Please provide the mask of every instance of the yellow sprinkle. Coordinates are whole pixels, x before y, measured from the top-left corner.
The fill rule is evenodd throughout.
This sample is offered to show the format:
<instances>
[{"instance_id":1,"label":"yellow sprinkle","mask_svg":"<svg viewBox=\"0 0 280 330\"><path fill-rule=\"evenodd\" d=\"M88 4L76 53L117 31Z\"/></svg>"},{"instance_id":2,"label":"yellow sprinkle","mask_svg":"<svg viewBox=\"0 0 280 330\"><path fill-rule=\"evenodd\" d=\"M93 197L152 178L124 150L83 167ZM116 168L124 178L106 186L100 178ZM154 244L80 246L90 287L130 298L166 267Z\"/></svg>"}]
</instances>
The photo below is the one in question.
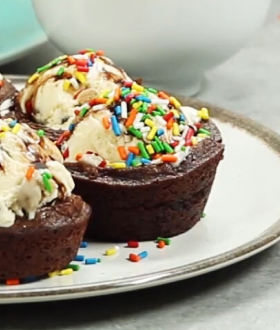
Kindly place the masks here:
<instances>
[{"instance_id":1,"label":"yellow sprinkle","mask_svg":"<svg viewBox=\"0 0 280 330\"><path fill-rule=\"evenodd\" d=\"M9 126L4 126L0 128L2 129L1 130L4 132L10 131L11 130Z\"/></svg>"},{"instance_id":2,"label":"yellow sprinkle","mask_svg":"<svg viewBox=\"0 0 280 330\"><path fill-rule=\"evenodd\" d=\"M155 122L150 119L147 118L145 121L145 124L151 127L155 126Z\"/></svg>"},{"instance_id":3,"label":"yellow sprinkle","mask_svg":"<svg viewBox=\"0 0 280 330\"><path fill-rule=\"evenodd\" d=\"M196 135L198 136L197 137L203 138L207 138L210 137L206 134L200 133Z\"/></svg>"},{"instance_id":4,"label":"yellow sprinkle","mask_svg":"<svg viewBox=\"0 0 280 330\"><path fill-rule=\"evenodd\" d=\"M147 136L148 141L149 140L153 140L158 130L157 126L153 126L151 130Z\"/></svg>"},{"instance_id":5,"label":"yellow sprinkle","mask_svg":"<svg viewBox=\"0 0 280 330\"><path fill-rule=\"evenodd\" d=\"M114 98L109 98L107 102L106 101L106 105L110 105L114 102Z\"/></svg>"},{"instance_id":6,"label":"yellow sprinkle","mask_svg":"<svg viewBox=\"0 0 280 330\"><path fill-rule=\"evenodd\" d=\"M21 129L21 125L18 123L13 127L12 132L13 134L17 134L20 130Z\"/></svg>"},{"instance_id":7,"label":"yellow sprinkle","mask_svg":"<svg viewBox=\"0 0 280 330\"><path fill-rule=\"evenodd\" d=\"M179 127L178 123L173 123L173 135L175 136L179 136L180 134Z\"/></svg>"},{"instance_id":8,"label":"yellow sprinkle","mask_svg":"<svg viewBox=\"0 0 280 330\"><path fill-rule=\"evenodd\" d=\"M178 111L174 109L171 110L171 111L174 115L176 117L180 117L180 115Z\"/></svg>"},{"instance_id":9,"label":"yellow sprinkle","mask_svg":"<svg viewBox=\"0 0 280 330\"><path fill-rule=\"evenodd\" d=\"M48 277L54 277L60 274L60 272L59 271L55 271L50 273L49 272Z\"/></svg>"},{"instance_id":10,"label":"yellow sprinkle","mask_svg":"<svg viewBox=\"0 0 280 330\"><path fill-rule=\"evenodd\" d=\"M6 135L6 133L2 132L0 134L0 138L4 138Z\"/></svg>"},{"instance_id":11,"label":"yellow sprinkle","mask_svg":"<svg viewBox=\"0 0 280 330\"><path fill-rule=\"evenodd\" d=\"M31 84L37 79L39 78L40 74L39 73L35 73L28 79L28 83Z\"/></svg>"},{"instance_id":12,"label":"yellow sprinkle","mask_svg":"<svg viewBox=\"0 0 280 330\"><path fill-rule=\"evenodd\" d=\"M64 92L65 90L66 92L69 88L71 84L72 83L68 80L64 80L63 85Z\"/></svg>"},{"instance_id":13,"label":"yellow sprinkle","mask_svg":"<svg viewBox=\"0 0 280 330\"><path fill-rule=\"evenodd\" d=\"M206 108L201 108L201 110L199 112L199 116L204 120L208 120L209 118L209 110Z\"/></svg>"},{"instance_id":14,"label":"yellow sprinkle","mask_svg":"<svg viewBox=\"0 0 280 330\"><path fill-rule=\"evenodd\" d=\"M111 163L110 166L116 169L122 169L126 168L126 164L124 163L118 162L120 163Z\"/></svg>"},{"instance_id":15,"label":"yellow sprinkle","mask_svg":"<svg viewBox=\"0 0 280 330\"><path fill-rule=\"evenodd\" d=\"M192 140L192 145L195 146L198 144L198 141L196 137L192 137L191 142Z\"/></svg>"},{"instance_id":16,"label":"yellow sprinkle","mask_svg":"<svg viewBox=\"0 0 280 330\"><path fill-rule=\"evenodd\" d=\"M109 249L105 251L105 255L110 256L115 255L117 253L117 249L113 248L111 249Z\"/></svg>"},{"instance_id":17,"label":"yellow sprinkle","mask_svg":"<svg viewBox=\"0 0 280 330\"><path fill-rule=\"evenodd\" d=\"M59 275L69 275L73 273L73 269L71 268L66 268L68 269L61 270L59 273Z\"/></svg>"},{"instance_id":18,"label":"yellow sprinkle","mask_svg":"<svg viewBox=\"0 0 280 330\"><path fill-rule=\"evenodd\" d=\"M149 154L151 155L155 153L154 149L152 145L147 145L146 148Z\"/></svg>"},{"instance_id":19,"label":"yellow sprinkle","mask_svg":"<svg viewBox=\"0 0 280 330\"><path fill-rule=\"evenodd\" d=\"M99 98L103 98L107 97L110 92L110 90L105 90L97 97Z\"/></svg>"},{"instance_id":20,"label":"yellow sprinkle","mask_svg":"<svg viewBox=\"0 0 280 330\"><path fill-rule=\"evenodd\" d=\"M144 91L144 87L140 85L136 84L138 83L133 82L132 86L132 90L133 89L137 91L140 92Z\"/></svg>"},{"instance_id":21,"label":"yellow sprinkle","mask_svg":"<svg viewBox=\"0 0 280 330\"><path fill-rule=\"evenodd\" d=\"M178 108L177 109L181 107L181 103L174 97L170 97L170 102L176 107L174 108Z\"/></svg>"},{"instance_id":22,"label":"yellow sprinkle","mask_svg":"<svg viewBox=\"0 0 280 330\"><path fill-rule=\"evenodd\" d=\"M131 106L135 109L137 109L141 107L143 103L142 101L137 101L139 102L136 102Z\"/></svg>"},{"instance_id":23,"label":"yellow sprinkle","mask_svg":"<svg viewBox=\"0 0 280 330\"><path fill-rule=\"evenodd\" d=\"M81 82L79 83L85 84L86 82L86 76L81 72L77 72L79 71L75 72L75 78L79 81Z\"/></svg>"}]
</instances>

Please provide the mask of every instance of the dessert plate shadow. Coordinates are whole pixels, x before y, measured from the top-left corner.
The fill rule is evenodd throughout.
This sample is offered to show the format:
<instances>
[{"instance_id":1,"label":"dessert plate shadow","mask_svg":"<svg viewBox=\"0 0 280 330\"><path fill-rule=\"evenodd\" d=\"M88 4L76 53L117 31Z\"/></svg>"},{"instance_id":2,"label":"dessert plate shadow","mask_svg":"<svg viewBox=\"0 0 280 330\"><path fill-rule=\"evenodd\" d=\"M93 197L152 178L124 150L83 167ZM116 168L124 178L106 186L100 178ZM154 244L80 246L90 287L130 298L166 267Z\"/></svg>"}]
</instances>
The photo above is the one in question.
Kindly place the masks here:
<instances>
[{"instance_id":1,"label":"dessert plate shadow","mask_svg":"<svg viewBox=\"0 0 280 330\"><path fill-rule=\"evenodd\" d=\"M193 229L186 233L171 239L171 245L159 250L154 242L143 242L138 249L127 248L125 244L118 244L120 249L118 254L110 257L103 256L105 250L111 247L115 244L91 242L86 249L80 249L79 253L89 258L101 258L102 262L95 265L87 265L80 263L81 269L71 275L51 277L36 282L14 286L0 285L0 303L5 304L70 299L110 294L141 289L190 278L225 267L252 256L268 248L280 240L280 205L279 201L280 189L280 136L259 124L232 112L200 101L179 97L183 104L187 104L199 108L205 106L209 108L213 117L221 131L226 147L224 160L220 163L214 185L205 211L206 215ZM132 263L127 260L129 253L138 253L143 251L148 251L148 257L137 263ZM23 76L9 76L19 88L23 83Z\"/></svg>"}]
</instances>

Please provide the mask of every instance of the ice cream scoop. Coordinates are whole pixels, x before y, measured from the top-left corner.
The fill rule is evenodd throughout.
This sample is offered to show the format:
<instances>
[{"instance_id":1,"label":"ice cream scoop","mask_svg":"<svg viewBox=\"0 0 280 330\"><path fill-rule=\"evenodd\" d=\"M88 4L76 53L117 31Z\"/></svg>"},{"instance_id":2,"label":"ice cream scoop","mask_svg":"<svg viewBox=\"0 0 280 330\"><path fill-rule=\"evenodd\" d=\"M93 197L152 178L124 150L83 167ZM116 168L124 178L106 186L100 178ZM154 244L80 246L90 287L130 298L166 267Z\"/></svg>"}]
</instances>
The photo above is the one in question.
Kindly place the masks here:
<instances>
[{"instance_id":1,"label":"ice cream scoop","mask_svg":"<svg viewBox=\"0 0 280 330\"><path fill-rule=\"evenodd\" d=\"M64 198L70 195L74 187L74 183L70 174L62 164L63 159L60 152L57 147L40 132L33 131L27 124L21 124L14 120L9 118L7 119L0 119L0 215L0 227L9 227L13 225L17 216L21 217L25 215L30 219L34 219L37 209L53 201L57 198Z\"/></svg>"},{"instance_id":2,"label":"ice cream scoop","mask_svg":"<svg viewBox=\"0 0 280 330\"><path fill-rule=\"evenodd\" d=\"M67 129L75 115L75 111L91 100L99 96L102 97L122 82L131 80L124 70L115 66L113 62L100 51L95 53L92 49L87 49L76 55L63 55L53 60L49 63L40 68L29 78L25 87L20 93L18 99L22 113L30 115L31 119L52 129Z\"/></svg>"}]
</instances>

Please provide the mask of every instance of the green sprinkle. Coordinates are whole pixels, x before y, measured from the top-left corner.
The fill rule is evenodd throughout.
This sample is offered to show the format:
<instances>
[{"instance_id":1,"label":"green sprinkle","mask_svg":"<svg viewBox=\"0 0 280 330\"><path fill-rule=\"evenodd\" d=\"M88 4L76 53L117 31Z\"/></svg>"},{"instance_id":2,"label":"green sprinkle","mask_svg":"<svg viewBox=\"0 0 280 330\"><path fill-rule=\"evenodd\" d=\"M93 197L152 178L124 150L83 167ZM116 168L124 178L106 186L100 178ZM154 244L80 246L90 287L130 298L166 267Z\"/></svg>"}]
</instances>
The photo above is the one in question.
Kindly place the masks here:
<instances>
[{"instance_id":1,"label":"green sprinkle","mask_svg":"<svg viewBox=\"0 0 280 330\"><path fill-rule=\"evenodd\" d=\"M49 64L51 63L47 64L43 66L38 68L37 71L39 73L43 72L51 68L51 64Z\"/></svg>"},{"instance_id":2,"label":"green sprinkle","mask_svg":"<svg viewBox=\"0 0 280 330\"><path fill-rule=\"evenodd\" d=\"M153 117L151 115L147 114L143 116L141 121L146 121L144 120L149 119L153 120Z\"/></svg>"},{"instance_id":3,"label":"green sprinkle","mask_svg":"<svg viewBox=\"0 0 280 330\"><path fill-rule=\"evenodd\" d=\"M165 149L163 145L163 142L157 137L154 138L156 142L157 142L159 146L161 151L164 151Z\"/></svg>"},{"instance_id":4,"label":"green sprinkle","mask_svg":"<svg viewBox=\"0 0 280 330\"><path fill-rule=\"evenodd\" d=\"M161 116L164 116L166 113L163 108L158 106L157 109L158 112L160 112Z\"/></svg>"},{"instance_id":5,"label":"green sprinkle","mask_svg":"<svg viewBox=\"0 0 280 330\"><path fill-rule=\"evenodd\" d=\"M43 130L39 130L38 129L37 134L39 137L43 137L45 135L45 131Z\"/></svg>"},{"instance_id":6,"label":"green sprinkle","mask_svg":"<svg viewBox=\"0 0 280 330\"><path fill-rule=\"evenodd\" d=\"M183 145L181 148L181 151L185 151L186 149L185 145L184 147Z\"/></svg>"},{"instance_id":7,"label":"green sprinkle","mask_svg":"<svg viewBox=\"0 0 280 330\"><path fill-rule=\"evenodd\" d=\"M135 99L132 99L130 102L131 106L132 105L137 102L139 102Z\"/></svg>"},{"instance_id":8,"label":"green sprinkle","mask_svg":"<svg viewBox=\"0 0 280 330\"><path fill-rule=\"evenodd\" d=\"M58 71L57 72L57 76L62 76L65 71L65 68L64 67L60 67Z\"/></svg>"},{"instance_id":9,"label":"green sprinkle","mask_svg":"<svg viewBox=\"0 0 280 330\"><path fill-rule=\"evenodd\" d=\"M161 116L161 112L160 112L156 110L152 112L152 116Z\"/></svg>"},{"instance_id":10,"label":"green sprinkle","mask_svg":"<svg viewBox=\"0 0 280 330\"><path fill-rule=\"evenodd\" d=\"M174 153L174 149L168 144L165 142L163 142L163 146L166 152L169 153Z\"/></svg>"},{"instance_id":11,"label":"green sprinkle","mask_svg":"<svg viewBox=\"0 0 280 330\"><path fill-rule=\"evenodd\" d=\"M101 259L99 258L97 258L97 262L100 263L101 263Z\"/></svg>"},{"instance_id":12,"label":"green sprinkle","mask_svg":"<svg viewBox=\"0 0 280 330\"><path fill-rule=\"evenodd\" d=\"M133 167L137 167L142 165L140 160L136 158L134 160L133 158L132 165Z\"/></svg>"},{"instance_id":13,"label":"green sprinkle","mask_svg":"<svg viewBox=\"0 0 280 330\"><path fill-rule=\"evenodd\" d=\"M123 97L129 94L129 93L132 91L128 88L125 89L121 91L121 96L123 96Z\"/></svg>"},{"instance_id":14,"label":"green sprinkle","mask_svg":"<svg viewBox=\"0 0 280 330\"><path fill-rule=\"evenodd\" d=\"M147 88L148 91L154 94L157 94L158 92L156 89L152 88Z\"/></svg>"},{"instance_id":15,"label":"green sprinkle","mask_svg":"<svg viewBox=\"0 0 280 330\"><path fill-rule=\"evenodd\" d=\"M205 218L206 217L206 213L203 212L201 216L201 218Z\"/></svg>"},{"instance_id":16,"label":"green sprinkle","mask_svg":"<svg viewBox=\"0 0 280 330\"><path fill-rule=\"evenodd\" d=\"M52 187L49 180L47 173L43 173L42 177L43 179L44 186L47 191L51 193L52 191Z\"/></svg>"},{"instance_id":17,"label":"green sprinkle","mask_svg":"<svg viewBox=\"0 0 280 330\"><path fill-rule=\"evenodd\" d=\"M85 115L88 111L89 109L86 107L82 109L79 114L81 117L85 116Z\"/></svg>"},{"instance_id":18,"label":"green sprinkle","mask_svg":"<svg viewBox=\"0 0 280 330\"><path fill-rule=\"evenodd\" d=\"M145 145L141 140L139 143L138 141L138 145L137 143L139 149L140 149L142 157L146 159L150 159L150 157L147 151L146 150Z\"/></svg>"},{"instance_id":19,"label":"green sprinkle","mask_svg":"<svg viewBox=\"0 0 280 330\"><path fill-rule=\"evenodd\" d=\"M152 144L153 147L156 152L158 153L162 150L161 149L159 145L156 141L153 141Z\"/></svg>"},{"instance_id":20,"label":"green sprinkle","mask_svg":"<svg viewBox=\"0 0 280 330\"><path fill-rule=\"evenodd\" d=\"M142 107L142 111L145 113L147 113L148 108L148 104L146 103L144 103Z\"/></svg>"},{"instance_id":21,"label":"green sprinkle","mask_svg":"<svg viewBox=\"0 0 280 330\"><path fill-rule=\"evenodd\" d=\"M61 56L59 57L58 57L53 60L52 60L50 64L53 66L57 64L66 58L68 56Z\"/></svg>"},{"instance_id":22,"label":"green sprinkle","mask_svg":"<svg viewBox=\"0 0 280 330\"><path fill-rule=\"evenodd\" d=\"M95 50L91 48L86 48L85 50L88 52L95 52Z\"/></svg>"},{"instance_id":23,"label":"green sprinkle","mask_svg":"<svg viewBox=\"0 0 280 330\"><path fill-rule=\"evenodd\" d=\"M143 138L142 137L142 132L136 129L132 126L131 125L128 129L128 131L138 138L139 139Z\"/></svg>"},{"instance_id":24,"label":"green sprinkle","mask_svg":"<svg viewBox=\"0 0 280 330\"><path fill-rule=\"evenodd\" d=\"M50 172L46 171L45 173L44 171L44 175L48 178L46 179L51 179L52 178L52 174Z\"/></svg>"},{"instance_id":25,"label":"green sprinkle","mask_svg":"<svg viewBox=\"0 0 280 330\"><path fill-rule=\"evenodd\" d=\"M80 265L72 264L68 264L70 265L67 265L65 269L71 268L73 271L79 271L80 269Z\"/></svg>"},{"instance_id":26,"label":"green sprinkle","mask_svg":"<svg viewBox=\"0 0 280 330\"><path fill-rule=\"evenodd\" d=\"M108 94L109 95L111 91L108 91L104 93L103 96L104 98L108 98Z\"/></svg>"},{"instance_id":27,"label":"green sprinkle","mask_svg":"<svg viewBox=\"0 0 280 330\"><path fill-rule=\"evenodd\" d=\"M157 242L162 241L164 241L166 245L170 245L171 244L171 240L169 238L165 238L159 237L157 238Z\"/></svg>"},{"instance_id":28,"label":"green sprinkle","mask_svg":"<svg viewBox=\"0 0 280 330\"><path fill-rule=\"evenodd\" d=\"M211 135L211 132L205 129L201 128L198 130L198 133L205 134L209 136Z\"/></svg>"}]
</instances>

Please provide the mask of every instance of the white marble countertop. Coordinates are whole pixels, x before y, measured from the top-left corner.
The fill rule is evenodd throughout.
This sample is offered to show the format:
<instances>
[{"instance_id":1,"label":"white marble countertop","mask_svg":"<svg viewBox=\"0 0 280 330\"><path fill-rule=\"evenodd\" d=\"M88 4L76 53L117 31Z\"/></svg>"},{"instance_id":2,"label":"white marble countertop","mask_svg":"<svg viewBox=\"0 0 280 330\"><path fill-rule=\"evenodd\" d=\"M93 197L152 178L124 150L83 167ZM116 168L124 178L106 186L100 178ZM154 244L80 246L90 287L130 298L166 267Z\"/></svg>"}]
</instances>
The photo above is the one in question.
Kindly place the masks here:
<instances>
[{"instance_id":1,"label":"white marble countertop","mask_svg":"<svg viewBox=\"0 0 280 330\"><path fill-rule=\"evenodd\" d=\"M166 330L171 328L175 330L245 330L264 330L280 329L279 311L280 301L280 243L278 245L261 254L234 266L197 278L157 288L131 293L99 298L56 303L8 306L0 306L0 330L7 330L70 330L74 329L87 330L95 329L102 330L120 329L125 330ZM280 11L280 0L274 0L266 25L249 45L231 59L218 68L208 73L198 98L217 104L248 116L263 123L280 133L280 20L276 18ZM30 59L25 58L18 62L0 69L7 73L29 73ZM51 45L46 45L35 52L34 57L41 61L45 55L48 59L53 51Z\"/></svg>"}]
</instances>

